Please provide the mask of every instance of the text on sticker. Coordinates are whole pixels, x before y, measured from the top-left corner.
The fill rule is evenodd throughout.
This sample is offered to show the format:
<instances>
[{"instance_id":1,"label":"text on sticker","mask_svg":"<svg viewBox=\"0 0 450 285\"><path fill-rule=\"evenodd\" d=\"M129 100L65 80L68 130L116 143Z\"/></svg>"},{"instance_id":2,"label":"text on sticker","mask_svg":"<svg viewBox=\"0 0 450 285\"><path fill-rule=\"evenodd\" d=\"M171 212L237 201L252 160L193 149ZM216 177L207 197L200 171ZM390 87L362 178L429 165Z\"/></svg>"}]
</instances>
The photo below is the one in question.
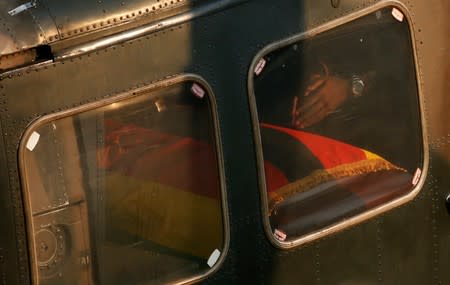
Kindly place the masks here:
<instances>
[{"instance_id":1,"label":"text on sticker","mask_svg":"<svg viewBox=\"0 0 450 285\"><path fill-rule=\"evenodd\" d=\"M280 230L276 229L275 228L274 235L276 238L277 239L280 241L285 241L287 237L287 236L288 235Z\"/></svg>"},{"instance_id":2,"label":"text on sticker","mask_svg":"<svg viewBox=\"0 0 450 285\"><path fill-rule=\"evenodd\" d=\"M40 134L36 132L33 132L29 138L27 142L26 147L28 150L33 151L37 144L39 140L40 136Z\"/></svg>"},{"instance_id":3,"label":"text on sticker","mask_svg":"<svg viewBox=\"0 0 450 285\"><path fill-rule=\"evenodd\" d=\"M201 88L198 84L194 83L191 88L191 90L194 95L199 98L203 98L205 94L205 92L202 87Z\"/></svg>"},{"instance_id":4,"label":"text on sticker","mask_svg":"<svg viewBox=\"0 0 450 285\"><path fill-rule=\"evenodd\" d=\"M261 58L256 66L254 71L256 75L259 75L262 71L264 68L266 64L266 60L263 58Z\"/></svg>"},{"instance_id":5,"label":"text on sticker","mask_svg":"<svg viewBox=\"0 0 450 285\"><path fill-rule=\"evenodd\" d=\"M404 16L402 12L396 8L393 8L391 13L394 18L401 22L403 21Z\"/></svg>"},{"instance_id":6,"label":"text on sticker","mask_svg":"<svg viewBox=\"0 0 450 285\"><path fill-rule=\"evenodd\" d=\"M216 263L219 258L221 253L220 252L218 249L215 249L208 259L207 263L209 267L213 267Z\"/></svg>"},{"instance_id":7,"label":"text on sticker","mask_svg":"<svg viewBox=\"0 0 450 285\"><path fill-rule=\"evenodd\" d=\"M419 181L422 172L420 168L417 168L416 172L415 173L412 181L412 185L415 186L416 186Z\"/></svg>"}]
</instances>

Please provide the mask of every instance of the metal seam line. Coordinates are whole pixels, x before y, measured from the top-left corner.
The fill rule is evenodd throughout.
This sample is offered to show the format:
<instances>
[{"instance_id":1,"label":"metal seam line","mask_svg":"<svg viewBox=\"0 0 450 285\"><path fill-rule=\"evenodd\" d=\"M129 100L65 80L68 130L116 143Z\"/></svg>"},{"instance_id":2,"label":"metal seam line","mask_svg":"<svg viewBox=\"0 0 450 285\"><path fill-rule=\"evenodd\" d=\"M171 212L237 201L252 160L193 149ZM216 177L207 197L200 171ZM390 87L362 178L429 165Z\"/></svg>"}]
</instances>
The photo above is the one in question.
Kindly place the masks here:
<instances>
[{"instance_id":1,"label":"metal seam line","mask_svg":"<svg viewBox=\"0 0 450 285\"><path fill-rule=\"evenodd\" d=\"M135 38L143 36L147 34L156 32L166 28L175 26L189 21L193 19L217 12L229 6L245 2L248 0L220 0L222 1L201 6L191 11L167 18L160 21L154 22L144 26L121 32L111 36L63 50L55 55L55 61L70 58L96 50L125 42Z\"/></svg>"}]
</instances>

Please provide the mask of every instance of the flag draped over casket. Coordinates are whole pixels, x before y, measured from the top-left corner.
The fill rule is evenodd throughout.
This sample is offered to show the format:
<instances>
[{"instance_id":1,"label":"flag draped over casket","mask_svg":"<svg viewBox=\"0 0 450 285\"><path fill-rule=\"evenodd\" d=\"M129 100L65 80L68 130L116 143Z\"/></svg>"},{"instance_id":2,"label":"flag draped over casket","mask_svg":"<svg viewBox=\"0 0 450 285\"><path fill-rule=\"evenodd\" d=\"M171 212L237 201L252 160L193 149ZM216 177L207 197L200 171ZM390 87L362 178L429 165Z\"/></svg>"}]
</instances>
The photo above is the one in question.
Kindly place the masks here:
<instances>
[{"instance_id":1,"label":"flag draped over casket","mask_svg":"<svg viewBox=\"0 0 450 285\"><path fill-rule=\"evenodd\" d=\"M129 124L125 125L107 119L104 147L98 149L98 163L106 172L107 209L117 228L162 246L193 256L207 258L214 249L223 245L223 230L218 168L214 146L203 141ZM290 236L302 234L374 207L405 193L411 188L411 176L404 170L370 152L335 140L301 131L265 124L260 125L269 213L272 227L281 230Z\"/></svg>"},{"instance_id":2,"label":"flag draped over casket","mask_svg":"<svg viewBox=\"0 0 450 285\"><path fill-rule=\"evenodd\" d=\"M105 179L107 214L115 229L172 250L176 254L185 254L186 256L199 257L207 259L214 250L223 246L222 207L220 197L219 177L214 147L205 142L188 137L181 137L153 129L148 129L132 124L124 125L108 119L105 123L105 146L97 151L98 165L106 171Z\"/></svg>"},{"instance_id":3,"label":"flag draped over casket","mask_svg":"<svg viewBox=\"0 0 450 285\"><path fill-rule=\"evenodd\" d=\"M298 236L324 227L387 202L407 193L412 187L412 178L410 174L379 156L363 149L332 139L302 131L266 124L261 125L261 134L263 149L269 214L272 227L281 230L286 234Z\"/></svg>"}]
</instances>

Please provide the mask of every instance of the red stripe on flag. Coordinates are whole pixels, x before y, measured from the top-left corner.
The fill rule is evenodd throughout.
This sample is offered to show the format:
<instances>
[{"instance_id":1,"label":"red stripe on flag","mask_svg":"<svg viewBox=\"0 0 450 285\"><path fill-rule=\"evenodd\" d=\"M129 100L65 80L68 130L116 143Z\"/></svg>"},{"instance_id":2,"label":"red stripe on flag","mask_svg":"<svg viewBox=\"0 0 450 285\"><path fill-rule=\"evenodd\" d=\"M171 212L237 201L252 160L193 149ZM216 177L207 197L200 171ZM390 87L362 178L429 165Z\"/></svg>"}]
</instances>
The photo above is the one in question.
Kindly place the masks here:
<instances>
[{"instance_id":1,"label":"red stripe on flag","mask_svg":"<svg viewBox=\"0 0 450 285\"><path fill-rule=\"evenodd\" d=\"M266 179L266 187L267 192L273 192L285 185L287 185L289 182L287 178L283 172L268 161L265 161L264 164Z\"/></svg>"},{"instance_id":2,"label":"red stripe on flag","mask_svg":"<svg viewBox=\"0 0 450 285\"><path fill-rule=\"evenodd\" d=\"M317 159L321 162L325 169L332 168L344 164L351 163L367 159L365 152L361 149L339 141L321 136L312 134L305 132L277 126L266 124L261 124L261 126L273 129L290 135L298 140L306 146Z\"/></svg>"},{"instance_id":3,"label":"red stripe on flag","mask_svg":"<svg viewBox=\"0 0 450 285\"><path fill-rule=\"evenodd\" d=\"M139 127L135 125L121 125L109 120L105 123L107 131L105 138L105 146L97 151L98 163L100 167L134 178L173 187L200 195L215 198L219 198L219 177L214 147L207 143L187 137L181 137L167 134L154 130Z\"/></svg>"}]
</instances>

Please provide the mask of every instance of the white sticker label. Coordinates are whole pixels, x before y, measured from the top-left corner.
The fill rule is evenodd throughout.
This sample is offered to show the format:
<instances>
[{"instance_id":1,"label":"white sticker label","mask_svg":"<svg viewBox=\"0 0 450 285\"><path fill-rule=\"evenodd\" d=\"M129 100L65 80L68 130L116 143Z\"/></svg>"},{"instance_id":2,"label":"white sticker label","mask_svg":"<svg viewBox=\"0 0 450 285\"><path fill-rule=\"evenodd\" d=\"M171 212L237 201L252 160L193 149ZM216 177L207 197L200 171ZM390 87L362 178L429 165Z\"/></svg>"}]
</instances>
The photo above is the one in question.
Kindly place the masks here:
<instances>
[{"instance_id":1,"label":"white sticker label","mask_svg":"<svg viewBox=\"0 0 450 285\"><path fill-rule=\"evenodd\" d=\"M205 92L202 87L195 83L194 83L191 88L192 93L197 97L199 98L203 98L205 94Z\"/></svg>"},{"instance_id":2,"label":"white sticker label","mask_svg":"<svg viewBox=\"0 0 450 285\"><path fill-rule=\"evenodd\" d=\"M259 75L263 70L266 64L266 60L263 58L261 58L255 68L254 73L257 75Z\"/></svg>"},{"instance_id":3,"label":"white sticker label","mask_svg":"<svg viewBox=\"0 0 450 285\"><path fill-rule=\"evenodd\" d=\"M422 172L420 168L417 168L412 181L412 185L415 186L416 186L420 179L421 175Z\"/></svg>"},{"instance_id":4,"label":"white sticker label","mask_svg":"<svg viewBox=\"0 0 450 285\"><path fill-rule=\"evenodd\" d=\"M29 138L25 147L31 151L33 151L37 144L39 140L40 136L40 134L36 132L33 132Z\"/></svg>"},{"instance_id":5,"label":"white sticker label","mask_svg":"<svg viewBox=\"0 0 450 285\"><path fill-rule=\"evenodd\" d=\"M397 8L393 8L391 13L394 18L401 22L402 22L404 18L404 14L399 10Z\"/></svg>"},{"instance_id":6,"label":"white sticker label","mask_svg":"<svg viewBox=\"0 0 450 285\"><path fill-rule=\"evenodd\" d=\"M21 5L12 10L11 10L7 13L11 16L13 16L22 12L28 9L36 6L36 2L34 0L33 2L29 2Z\"/></svg>"},{"instance_id":7,"label":"white sticker label","mask_svg":"<svg viewBox=\"0 0 450 285\"><path fill-rule=\"evenodd\" d=\"M215 249L208 259L207 263L209 267L213 267L216 263L220 256L221 252L217 249Z\"/></svg>"},{"instance_id":8,"label":"white sticker label","mask_svg":"<svg viewBox=\"0 0 450 285\"><path fill-rule=\"evenodd\" d=\"M276 229L275 228L274 234L275 238L279 240L280 241L285 241L287 237L287 234L280 230Z\"/></svg>"}]
</instances>

